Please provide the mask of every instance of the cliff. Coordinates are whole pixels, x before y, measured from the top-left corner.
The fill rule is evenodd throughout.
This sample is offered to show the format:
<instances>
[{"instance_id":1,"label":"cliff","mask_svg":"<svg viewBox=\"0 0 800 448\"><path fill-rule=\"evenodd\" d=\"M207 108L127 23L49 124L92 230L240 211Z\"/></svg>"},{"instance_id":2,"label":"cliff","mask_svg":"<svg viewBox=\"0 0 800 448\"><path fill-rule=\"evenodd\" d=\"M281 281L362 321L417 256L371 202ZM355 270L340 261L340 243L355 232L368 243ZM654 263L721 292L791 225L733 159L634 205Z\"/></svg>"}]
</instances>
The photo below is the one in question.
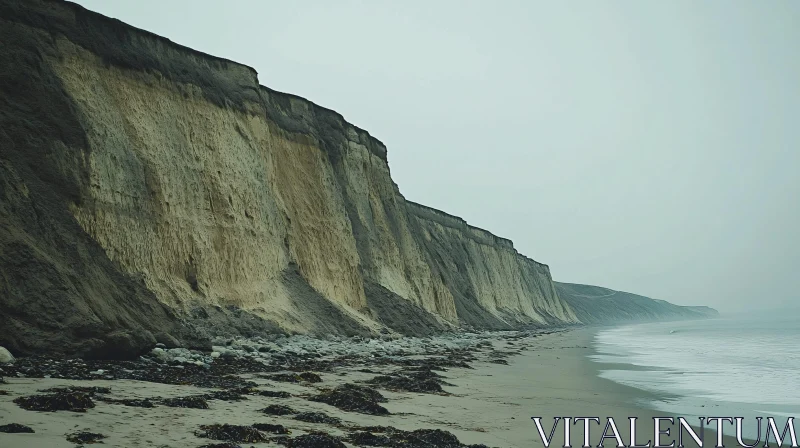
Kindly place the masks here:
<instances>
[{"instance_id":1,"label":"cliff","mask_svg":"<svg viewBox=\"0 0 800 448\"><path fill-rule=\"evenodd\" d=\"M0 0L0 270L0 343L18 354L47 353L71 355L131 357L159 342L205 347L208 335L271 332L373 334L386 328L408 334L425 334L460 327L495 329L579 322L570 305L560 299L547 266L518 254L510 241L471 226L460 218L405 200L391 178L385 145L335 112L304 99L261 86L253 68L201 53L67 2L42 0Z\"/></svg>"},{"instance_id":2,"label":"cliff","mask_svg":"<svg viewBox=\"0 0 800 448\"><path fill-rule=\"evenodd\" d=\"M580 321L587 324L603 324L621 322L666 320L696 319L716 317L720 314L714 309L703 306L680 306L665 301L596 286L555 282L556 288L560 297L569 304Z\"/></svg>"}]
</instances>

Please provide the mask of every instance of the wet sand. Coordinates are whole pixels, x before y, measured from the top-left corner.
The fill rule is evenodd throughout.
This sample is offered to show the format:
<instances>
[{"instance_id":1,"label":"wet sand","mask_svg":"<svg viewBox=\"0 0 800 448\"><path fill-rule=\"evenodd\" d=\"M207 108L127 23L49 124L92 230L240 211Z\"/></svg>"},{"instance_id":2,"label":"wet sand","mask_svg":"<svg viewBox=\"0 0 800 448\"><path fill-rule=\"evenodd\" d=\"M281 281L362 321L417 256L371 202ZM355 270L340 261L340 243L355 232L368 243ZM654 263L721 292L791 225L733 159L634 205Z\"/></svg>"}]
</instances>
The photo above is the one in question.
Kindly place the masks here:
<instances>
[{"instance_id":1,"label":"wet sand","mask_svg":"<svg viewBox=\"0 0 800 448\"><path fill-rule=\"evenodd\" d=\"M664 415L646 408L647 400L656 397L640 390L620 385L597 376L598 365L587 359L595 329L581 328L519 339L498 339L493 341L494 349L504 351L522 351L517 355L506 358L508 365L495 364L479 353L471 368L451 368L441 373L452 386L442 386L449 395L388 391L377 387L389 401L381 404L392 414L379 416L343 411L335 407L306 399L320 390L345 383L361 383L376 375L360 371L364 366L341 367L321 373L322 383L277 383L252 374L242 375L264 389L288 391L293 397L276 398L251 395L242 401L209 400L209 409L186 409L163 406L140 408L100 402L86 413L26 411L11 401L16 397L36 394L40 389L73 385L110 387L108 398L178 397L207 393L215 389L127 380L104 380L86 381L55 379L6 378L8 384L0 384L0 390L6 390L9 395L0 395L0 424L17 423L30 426L36 434L0 434L0 446L6 448L39 447L74 447L66 438L67 434L83 430L105 434L105 446L134 447L195 447L216 442L195 435L200 425L219 423L250 425L257 423L281 424L292 430L292 436L317 431L341 437L346 446L357 446L344 440L358 426L390 426L409 431L424 428L444 429L454 434L465 444L482 444L495 447L528 447L543 446L531 416L541 416L548 434L555 416L600 417L604 426L606 417L614 417L624 441L628 443L628 416L639 416L639 443L652 439L652 417ZM321 412L342 419L339 425L300 422L289 416L266 415L258 411L271 404L287 405L297 412ZM582 446L583 432L580 424L572 427L572 446ZM593 424L590 443L596 447L603 428ZM553 445L563 446L563 427L560 422ZM706 430L706 446L713 446L714 432ZM281 446L273 442L240 444L243 446ZM372 372L388 371L388 367L369 367ZM614 446L613 440L606 440L606 446ZM674 437L663 437L667 445ZM727 446L736 446L727 437Z\"/></svg>"}]
</instances>

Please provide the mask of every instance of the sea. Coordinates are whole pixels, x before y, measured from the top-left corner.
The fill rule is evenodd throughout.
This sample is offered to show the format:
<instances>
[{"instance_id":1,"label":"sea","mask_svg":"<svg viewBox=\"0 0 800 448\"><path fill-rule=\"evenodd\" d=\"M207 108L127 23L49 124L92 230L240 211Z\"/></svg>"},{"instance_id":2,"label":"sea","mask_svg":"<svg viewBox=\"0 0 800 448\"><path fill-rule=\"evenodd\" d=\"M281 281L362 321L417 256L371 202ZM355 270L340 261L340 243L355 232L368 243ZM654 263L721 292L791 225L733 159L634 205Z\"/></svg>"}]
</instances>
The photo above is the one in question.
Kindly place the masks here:
<instances>
[{"instance_id":1,"label":"sea","mask_svg":"<svg viewBox=\"0 0 800 448\"><path fill-rule=\"evenodd\" d=\"M756 417L774 417L780 432L790 416L800 418L800 323L797 310L789 312L759 313L725 316L714 319L636 324L605 328L596 333L594 343L595 353L590 359L599 363L600 377L668 397L639 404L663 412L665 416L684 416L698 423L697 417L744 417L743 428L745 437L755 440L757 429ZM734 427L724 423L723 433L734 435ZM795 421L796 428L800 430L800 421ZM764 435L766 420L760 432Z\"/></svg>"}]
</instances>

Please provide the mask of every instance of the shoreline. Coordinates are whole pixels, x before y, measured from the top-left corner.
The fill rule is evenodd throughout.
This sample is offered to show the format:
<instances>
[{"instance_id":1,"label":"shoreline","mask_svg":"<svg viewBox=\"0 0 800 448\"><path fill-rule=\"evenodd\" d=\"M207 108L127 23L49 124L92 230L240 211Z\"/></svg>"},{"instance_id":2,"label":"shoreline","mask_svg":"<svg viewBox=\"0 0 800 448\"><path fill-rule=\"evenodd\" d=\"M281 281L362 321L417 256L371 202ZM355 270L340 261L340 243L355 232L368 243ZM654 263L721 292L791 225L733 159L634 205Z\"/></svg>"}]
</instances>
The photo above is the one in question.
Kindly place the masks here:
<instances>
[{"instance_id":1,"label":"shoreline","mask_svg":"<svg viewBox=\"0 0 800 448\"><path fill-rule=\"evenodd\" d=\"M256 385L238 397L208 398L208 410L167 407L158 400L220 393L220 387L156 383L127 379L96 379L17 378L5 373L8 383L0 385L9 395L0 395L0 421L31 426L36 434L0 434L0 446L11 448L31 446L74 447L65 435L82 430L104 434L106 446L197 447L219 442L198 436L200 424L252 425L259 422L280 425L292 431L292 436L269 436L265 443L239 443L243 446L276 447L304 434L327 433L352 448L354 434L368 429L378 436L405 437L418 429L440 429L453 434L463 446L522 447L543 446L531 416L540 416L548 433L555 416L615 417L623 440L628 443L627 417L634 416L644 420L665 414L646 408L647 400L669 398L627 386L597 376L604 366L591 360L593 338L599 327L576 327L564 329L470 334L445 337L335 342L298 338L305 345L289 342L285 352L268 354L277 359L296 352L297 367L279 370L273 365L264 364L264 373L250 363L243 355L220 355L213 364L237 361L232 371L238 381ZM108 387L111 393L95 396L96 407L81 413L60 411L52 413L24 410L13 399L33 395L44 389L63 386ZM379 403L390 415L374 415L343 410L313 399L345 383L374 388L388 401ZM319 374L321 382L275 380L274 374L296 375L298 369ZM298 414L320 412L340 422L336 423L314 423L295 420ZM403 383L374 383L376 377L409 378L421 371L429 380ZM125 406L113 401L123 399L152 400L156 405L151 408ZM285 415L265 415L261 410L269 405L288 406L292 412ZM640 443L652 438L652 424L641 421ZM574 425L572 446L582 446L583 429ZM593 424L590 442L596 446L603 429ZM716 435L713 431L705 431L705 446L713 446ZM285 398L257 395L263 390L288 394ZM186 360L185 369L202 372L203 367L188 365L202 361ZM553 443L559 446L564 442L560 423ZM400 432L377 433L375 426L393 427ZM325 361L337 351L344 362ZM165 370L180 367L166 363L153 365ZM430 381L431 377L441 386L441 394ZM735 446L735 440L726 436L726 443ZM317 345L330 353L318 353ZM613 446L613 440L606 440L606 446Z\"/></svg>"}]
</instances>

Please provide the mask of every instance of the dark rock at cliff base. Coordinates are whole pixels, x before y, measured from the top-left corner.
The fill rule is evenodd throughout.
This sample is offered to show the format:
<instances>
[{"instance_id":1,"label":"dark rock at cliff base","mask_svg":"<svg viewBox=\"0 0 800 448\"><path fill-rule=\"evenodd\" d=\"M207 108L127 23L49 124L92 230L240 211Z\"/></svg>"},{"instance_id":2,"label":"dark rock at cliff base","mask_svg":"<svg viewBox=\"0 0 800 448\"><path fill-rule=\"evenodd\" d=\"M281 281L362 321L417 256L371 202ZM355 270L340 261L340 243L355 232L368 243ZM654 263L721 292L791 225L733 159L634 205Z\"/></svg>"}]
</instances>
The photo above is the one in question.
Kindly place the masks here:
<instances>
[{"instance_id":1,"label":"dark rock at cliff base","mask_svg":"<svg viewBox=\"0 0 800 448\"><path fill-rule=\"evenodd\" d=\"M375 415L388 415L389 411L378 403L388 401L376 390L368 387L351 384L344 384L333 389L324 391L309 400L325 403L346 411L356 412Z\"/></svg>"},{"instance_id":2,"label":"dark rock at cliff base","mask_svg":"<svg viewBox=\"0 0 800 448\"><path fill-rule=\"evenodd\" d=\"M267 441L266 437L254 427L248 426L225 424L215 424L211 425L204 425L200 426L200 430L195 433L199 437L230 442L259 443Z\"/></svg>"},{"instance_id":3,"label":"dark rock at cliff base","mask_svg":"<svg viewBox=\"0 0 800 448\"><path fill-rule=\"evenodd\" d=\"M256 383L244 379L230 373L247 373L266 366L259 362L228 362L228 360L217 360L209 369L192 364L178 365L165 365L142 359L135 361L114 361L71 359L52 359L40 357L19 358L15 364L2 367L2 374L31 378L58 378L80 380L111 379L125 379L179 385L190 385L209 388L221 388L239 391L255 387Z\"/></svg>"},{"instance_id":4,"label":"dark rock at cliff base","mask_svg":"<svg viewBox=\"0 0 800 448\"><path fill-rule=\"evenodd\" d=\"M156 342L160 344L163 344L164 348L168 349L177 348L181 346L180 342L176 338L169 334L162 331L163 332L156 332L154 335Z\"/></svg>"},{"instance_id":5,"label":"dark rock at cliff base","mask_svg":"<svg viewBox=\"0 0 800 448\"><path fill-rule=\"evenodd\" d=\"M151 332L144 330L136 331L116 331L105 336L102 344L87 351L84 355L85 358L90 359L129 360L133 360L148 352L154 348L157 341Z\"/></svg>"},{"instance_id":6,"label":"dark rock at cliff base","mask_svg":"<svg viewBox=\"0 0 800 448\"><path fill-rule=\"evenodd\" d=\"M9 424L0 425L0 433L36 433L33 429L27 426L20 424L14 423Z\"/></svg>"},{"instance_id":7,"label":"dark rock at cliff base","mask_svg":"<svg viewBox=\"0 0 800 448\"><path fill-rule=\"evenodd\" d=\"M239 445L231 442L224 442L222 443L208 444L200 446L199 448L243 448Z\"/></svg>"},{"instance_id":8,"label":"dark rock at cliff base","mask_svg":"<svg viewBox=\"0 0 800 448\"><path fill-rule=\"evenodd\" d=\"M106 436L98 433L84 432L78 432L69 435L66 437L67 441L81 445L82 444L89 444L102 443L101 440L106 438Z\"/></svg>"},{"instance_id":9,"label":"dark rock at cliff base","mask_svg":"<svg viewBox=\"0 0 800 448\"><path fill-rule=\"evenodd\" d=\"M65 391L50 394L36 395L15 398L14 402L24 409L34 411L62 411L85 412L87 409L96 407L89 394L83 392L73 391Z\"/></svg>"}]
</instances>

